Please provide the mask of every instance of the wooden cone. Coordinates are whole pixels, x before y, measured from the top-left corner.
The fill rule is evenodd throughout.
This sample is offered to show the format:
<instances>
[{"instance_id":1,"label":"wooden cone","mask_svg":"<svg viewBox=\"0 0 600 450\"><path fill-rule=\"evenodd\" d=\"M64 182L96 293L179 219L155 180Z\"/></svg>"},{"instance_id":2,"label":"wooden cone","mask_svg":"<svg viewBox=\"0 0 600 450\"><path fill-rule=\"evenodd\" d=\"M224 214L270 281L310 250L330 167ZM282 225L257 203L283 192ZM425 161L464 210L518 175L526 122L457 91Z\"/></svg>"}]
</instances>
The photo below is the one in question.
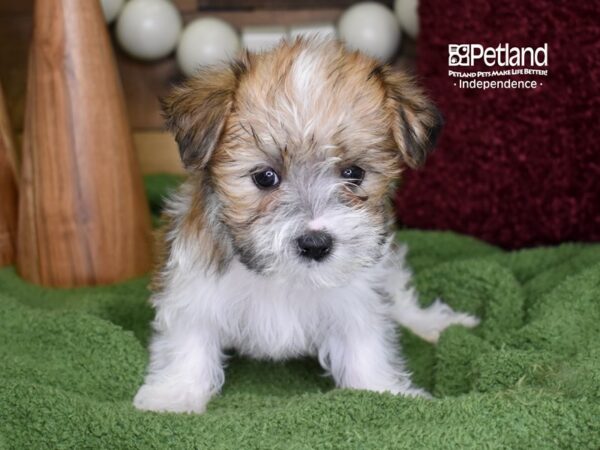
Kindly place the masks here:
<instances>
[{"instance_id":1,"label":"wooden cone","mask_svg":"<svg viewBox=\"0 0 600 450\"><path fill-rule=\"evenodd\" d=\"M129 127L121 88L107 31L98 1L64 0L36 0L34 11L34 30L30 52L24 134L20 203L17 264L19 272L25 279L42 285L66 287L116 282L145 273L150 267L150 217Z\"/></svg>"},{"instance_id":2,"label":"wooden cone","mask_svg":"<svg viewBox=\"0 0 600 450\"><path fill-rule=\"evenodd\" d=\"M15 251L17 224L17 205L18 201L17 196L17 165L14 140L4 99L2 88L0 85L0 267L14 262L15 258Z\"/></svg>"}]
</instances>

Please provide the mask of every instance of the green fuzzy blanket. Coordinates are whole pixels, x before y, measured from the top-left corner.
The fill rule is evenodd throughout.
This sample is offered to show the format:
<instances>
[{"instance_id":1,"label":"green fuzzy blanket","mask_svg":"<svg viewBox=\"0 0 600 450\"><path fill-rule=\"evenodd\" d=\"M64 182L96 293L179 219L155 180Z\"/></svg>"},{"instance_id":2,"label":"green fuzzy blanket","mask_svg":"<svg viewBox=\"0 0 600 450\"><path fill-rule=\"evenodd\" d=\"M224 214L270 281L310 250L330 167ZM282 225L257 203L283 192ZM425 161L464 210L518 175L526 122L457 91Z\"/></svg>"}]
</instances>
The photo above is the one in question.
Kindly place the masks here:
<instances>
[{"instance_id":1,"label":"green fuzzy blanket","mask_svg":"<svg viewBox=\"0 0 600 450\"><path fill-rule=\"evenodd\" d=\"M336 390L313 360L298 360L283 364L231 358L224 389L202 416L137 412L131 405L132 398L142 380L147 360L148 324L153 314L148 304L147 277L114 286L68 290L43 289L21 281L12 267L0 270L0 448L291 448L529 448L600 448L600 245L573 244L508 253L468 237L438 232L400 231L397 238L409 245L409 262L415 272L415 282L424 305L439 296L455 308L474 313L484 320L474 331L454 326L445 332L435 348L404 331L401 341L416 383L434 392L435 400L414 399L360 391ZM158 177L148 179L148 189L154 212L159 208L161 195L171 179Z\"/></svg>"}]
</instances>

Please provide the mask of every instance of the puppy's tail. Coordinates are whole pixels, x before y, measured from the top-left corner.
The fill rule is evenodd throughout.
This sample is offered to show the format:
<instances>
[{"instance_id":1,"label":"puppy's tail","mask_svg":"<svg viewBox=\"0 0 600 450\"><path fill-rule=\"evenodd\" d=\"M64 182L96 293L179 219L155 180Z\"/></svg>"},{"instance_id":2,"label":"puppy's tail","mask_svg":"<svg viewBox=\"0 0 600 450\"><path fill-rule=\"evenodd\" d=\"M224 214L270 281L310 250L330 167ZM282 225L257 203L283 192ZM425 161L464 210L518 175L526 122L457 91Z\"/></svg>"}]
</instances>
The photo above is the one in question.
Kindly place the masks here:
<instances>
[{"instance_id":1,"label":"puppy's tail","mask_svg":"<svg viewBox=\"0 0 600 450\"><path fill-rule=\"evenodd\" d=\"M403 299L394 302L392 309L392 316L399 324L409 329L415 334L427 341L436 344L442 332L451 325L461 325L470 328L477 326L480 322L478 318L469 314L455 311L445 303L438 299L427 308L421 308L415 299Z\"/></svg>"},{"instance_id":2,"label":"puppy's tail","mask_svg":"<svg viewBox=\"0 0 600 450\"><path fill-rule=\"evenodd\" d=\"M402 326L407 328L426 341L433 343L437 342L442 332L451 325L460 325L470 328L477 326L480 321L477 317L461 312L457 312L439 299L435 300L431 305L425 308L420 306L417 293L410 283L412 274L403 261L407 250L405 246L396 248L393 275L387 290L391 294L393 302L391 312L393 319Z\"/></svg>"}]
</instances>

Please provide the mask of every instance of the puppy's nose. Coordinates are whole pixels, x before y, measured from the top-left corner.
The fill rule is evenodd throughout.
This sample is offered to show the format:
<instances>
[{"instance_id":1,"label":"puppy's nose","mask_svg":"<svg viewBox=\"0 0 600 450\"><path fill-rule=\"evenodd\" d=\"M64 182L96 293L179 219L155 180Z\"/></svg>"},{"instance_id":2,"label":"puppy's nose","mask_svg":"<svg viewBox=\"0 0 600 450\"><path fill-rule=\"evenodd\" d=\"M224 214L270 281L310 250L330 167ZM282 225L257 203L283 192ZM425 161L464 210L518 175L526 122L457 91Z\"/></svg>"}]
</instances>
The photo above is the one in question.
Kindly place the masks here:
<instances>
[{"instance_id":1,"label":"puppy's nose","mask_svg":"<svg viewBox=\"0 0 600 450\"><path fill-rule=\"evenodd\" d=\"M297 240L298 247L300 251L300 255L309 259L320 261L326 257L330 253L333 243L333 239L331 235L324 231L310 231L299 237Z\"/></svg>"}]
</instances>

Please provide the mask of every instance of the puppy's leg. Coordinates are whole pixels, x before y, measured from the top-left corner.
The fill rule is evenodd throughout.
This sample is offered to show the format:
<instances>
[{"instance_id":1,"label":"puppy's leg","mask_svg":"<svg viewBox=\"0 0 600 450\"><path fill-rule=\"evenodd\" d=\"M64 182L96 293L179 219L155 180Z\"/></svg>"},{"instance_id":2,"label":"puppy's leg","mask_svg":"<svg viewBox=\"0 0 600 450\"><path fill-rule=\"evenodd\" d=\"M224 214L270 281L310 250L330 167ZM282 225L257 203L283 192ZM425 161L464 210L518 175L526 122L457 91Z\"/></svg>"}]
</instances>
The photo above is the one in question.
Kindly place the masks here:
<instances>
[{"instance_id":1,"label":"puppy's leg","mask_svg":"<svg viewBox=\"0 0 600 450\"><path fill-rule=\"evenodd\" d=\"M321 363L332 375L338 387L345 388L362 389L380 392L389 392L400 395L431 397L426 391L412 385L409 373L404 369L402 360L398 352L398 343L395 331L395 325L389 320L374 320L373 323L360 325L350 324L333 333L319 350L319 359Z\"/></svg>"},{"instance_id":2,"label":"puppy's leg","mask_svg":"<svg viewBox=\"0 0 600 450\"><path fill-rule=\"evenodd\" d=\"M156 333L150 347L150 364L144 384L139 390L134 399L134 406L142 410L203 413L211 397L219 391L224 381L224 373L222 365L222 353L217 339L218 333L206 324L192 324L182 318L170 318L169 322L160 321L160 312L155 322Z\"/></svg>"}]
</instances>

